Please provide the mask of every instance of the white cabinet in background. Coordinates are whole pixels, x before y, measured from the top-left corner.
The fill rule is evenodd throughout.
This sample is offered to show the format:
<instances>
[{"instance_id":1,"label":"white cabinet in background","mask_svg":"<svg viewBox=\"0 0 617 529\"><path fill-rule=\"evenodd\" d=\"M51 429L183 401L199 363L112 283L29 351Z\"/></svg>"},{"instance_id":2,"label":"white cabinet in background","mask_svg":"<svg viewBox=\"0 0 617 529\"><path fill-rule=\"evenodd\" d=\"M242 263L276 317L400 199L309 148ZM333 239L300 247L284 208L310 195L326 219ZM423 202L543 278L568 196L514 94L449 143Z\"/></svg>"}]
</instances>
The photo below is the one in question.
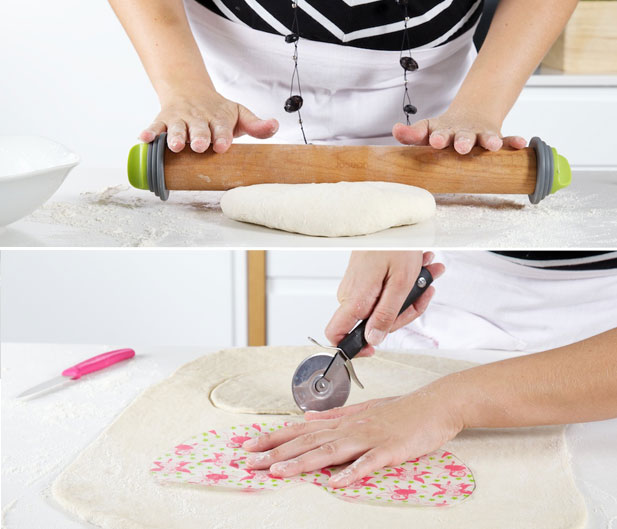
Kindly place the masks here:
<instances>
[{"instance_id":1,"label":"white cabinet in background","mask_svg":"<svg viewBox=\"0 0 617 529\"><path fill-rule=\"evenodd\" d=\"M338 306L336 295L338 286L347 266L350 252L342 251L267 251L267 340L269 345L310 345L306 336L310 336L323 343L328 343L324 336L324 328Z\"/></svg>"},{"instance_id":2,"label":"white cabinet in background","mask_svg":"<svg viewBox=\"0 0 617 529\"><path fill-rule=\"evenodd\" d=\"M614 130L617 119L617 75L586 75L540 74L531 77L504 123L502 130L503 135L520 135L529 140L534 136L539 136L561 154L567 158L572 166L591 168L617 168L617 137Z\"/></svg>"}]
</instances>

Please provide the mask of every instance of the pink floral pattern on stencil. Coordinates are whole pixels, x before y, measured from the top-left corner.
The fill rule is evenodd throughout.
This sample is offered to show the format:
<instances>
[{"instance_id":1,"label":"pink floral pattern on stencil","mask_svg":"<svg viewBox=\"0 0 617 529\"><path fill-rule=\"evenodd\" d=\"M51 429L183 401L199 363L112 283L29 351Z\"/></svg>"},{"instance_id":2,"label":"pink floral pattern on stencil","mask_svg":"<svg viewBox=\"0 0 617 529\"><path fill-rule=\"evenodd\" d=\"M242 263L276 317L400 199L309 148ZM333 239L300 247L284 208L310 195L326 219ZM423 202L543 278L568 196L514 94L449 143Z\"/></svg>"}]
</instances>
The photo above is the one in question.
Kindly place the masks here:
<instances>
[{"instance_id":1,"label":"pink floral pattern on stencil","mask_svg":"<svg viewBox=\"0 0 617 529\"><path fill-rule=\"evenodd\" d=\"M232 427L226 430L209 430L173 448L154 462L150 470L155 479L163 483L179 483L232 489L242 492L255 492L272 491L292 484L305 483L318 486L334 496L347 501L389 505L407 505L445 507L462 502L472 494L475 488L475 482L471 470L452 453L441 450L402 463L395 467L382 469L362 478L346 488L334 489L327 486L328 478L343 469L345 465L328 467L289 478L275 477L266 470L246 469L245 461L248 453L240 447L246 440L288 426L289 422L279 423L257 423Z\"/></svg>"}]
</instances>

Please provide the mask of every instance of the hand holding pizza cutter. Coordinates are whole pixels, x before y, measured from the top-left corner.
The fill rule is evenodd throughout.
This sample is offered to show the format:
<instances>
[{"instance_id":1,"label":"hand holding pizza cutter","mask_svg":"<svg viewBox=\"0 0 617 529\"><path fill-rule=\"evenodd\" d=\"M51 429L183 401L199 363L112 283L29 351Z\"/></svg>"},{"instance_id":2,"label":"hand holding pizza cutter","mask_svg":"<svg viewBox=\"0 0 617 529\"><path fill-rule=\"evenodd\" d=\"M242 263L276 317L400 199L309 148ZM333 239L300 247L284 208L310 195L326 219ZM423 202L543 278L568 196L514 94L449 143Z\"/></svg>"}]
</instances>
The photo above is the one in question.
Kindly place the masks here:
<instances>
[{"instance_id":1,"label":"hand holding pizza cutter","mask_svg":"<svg viewBox=\"0 0 617 529\"><path fill-rule=\"evenodd\" d=\"M337 407L343 406L349 397L352 379L360 388L364 388L355 372L351 361L367 344L364 335L368 318L363 320L335 346L323 346L309 337L312 342L324 348L335 351L334 355L327 353L317 353L308 357L300 363L292 378L292 392L295 402L302 411L322 411ZM411 291L400 309L399 315L420 298L432 282L433 278L428 270L423 267Z\"/></svg>"}]
</instances>

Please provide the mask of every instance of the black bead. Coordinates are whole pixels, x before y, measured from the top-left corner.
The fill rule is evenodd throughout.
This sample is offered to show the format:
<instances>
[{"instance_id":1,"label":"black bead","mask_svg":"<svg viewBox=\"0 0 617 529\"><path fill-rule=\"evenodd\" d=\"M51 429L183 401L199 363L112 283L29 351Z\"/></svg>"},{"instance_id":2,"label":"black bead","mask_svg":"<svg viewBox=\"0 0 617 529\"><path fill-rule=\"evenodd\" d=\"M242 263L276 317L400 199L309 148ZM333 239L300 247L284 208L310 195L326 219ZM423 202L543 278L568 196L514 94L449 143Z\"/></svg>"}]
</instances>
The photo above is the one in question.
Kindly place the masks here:
<instances>
[{"instance_id":1,"label":"black bead","mask_svg":"<svg viewBox=\"0 0 617 529\"><path fill-rule=\"evenodd\" d=\"M403 108L404 112L407 114L415 114L417 113L417 109L414 105L410 104L406 104Z\"/></svg>"},{"instance_id":2,"label":"black bead","mask_svg":"<svg viewBox=\"0 0 617 529\"><path fill-rule=\"evenodd\" d=\"M285 36L285 42L288 43L293 43L299 40L299 35L295 33L292 33Z\"/></svg>"},{"instance_id":3,"label":"black bead","mask_svg":"<svg viewBox=\"0 0 617 529\"><path fill-rule=\"evenodd\" d=\"M397 4L401 6L405 6L409 4L408 0L395 0Z\"/></svg>"},{"instance_id":4,"label":"black bead","mask_svg":"<svg viewBox=\"0 0 617 529\"><path fill-rule=\"evenodd\" d=\"M417 70L419 66L418 65L416 61L411 57L407 56L402 56L404 57L401 57L399 62L403 69L407 71L413 71Z\"/></svg>"},{"instance_id":5,"label":"black bead","mask_svg":"<svg viewBox=\"0 0 617 529\"><path fill-rule=\"evenodd\" d=\"M302 107L303 103L303 98L298 95L293 95L287 99L285 103L284 108L286 112L291 113L298 111Z\"/></svg>"}]
</instances>

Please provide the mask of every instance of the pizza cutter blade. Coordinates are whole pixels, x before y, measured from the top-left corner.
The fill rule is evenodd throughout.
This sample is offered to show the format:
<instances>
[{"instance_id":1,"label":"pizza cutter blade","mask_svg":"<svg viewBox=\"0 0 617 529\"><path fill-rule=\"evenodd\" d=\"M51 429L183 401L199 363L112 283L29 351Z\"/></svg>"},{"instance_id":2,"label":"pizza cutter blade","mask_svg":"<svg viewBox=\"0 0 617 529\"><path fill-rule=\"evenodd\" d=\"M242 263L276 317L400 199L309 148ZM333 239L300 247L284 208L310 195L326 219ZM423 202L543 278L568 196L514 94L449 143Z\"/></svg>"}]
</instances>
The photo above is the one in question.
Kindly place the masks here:
<instances>
[{"instance_id":1,"label":"pizza cutter blade","mask_svg":"<svg viewBox=\"0 0 617 529\"><path fill-rule=\"evenodd\" d=\"M364 336L367 320L362 320L355 328L342 339L336 347L330 346L323 346L309 337L309 340L323 348L335 351L334 355L324 352L312 355L303 360L296 370L292 378L292 395L299 408L304 411L322 411L337 407L343 406L347 400L350 392L352 379L360 388L364 388L356 375L351 361L367 343ZM399 314L403 312L417 300L431 284L433 279L429 271L423 267L411 291L400 309Z\"/></svg>"},{"instance_id":2,"label":"pizza cutter blade","mask_svg":"<svg viewBox=\"0 0 617 529\"><path fill-rule=\"evenodd\" d=\"M292 379L292 392L296 403L302 411L320 411L344 405L350 393L350 377L343 359L337 354L333 355L326 353L317 353L306 358L298 367Z\"/></svg>"}]
</instances>

